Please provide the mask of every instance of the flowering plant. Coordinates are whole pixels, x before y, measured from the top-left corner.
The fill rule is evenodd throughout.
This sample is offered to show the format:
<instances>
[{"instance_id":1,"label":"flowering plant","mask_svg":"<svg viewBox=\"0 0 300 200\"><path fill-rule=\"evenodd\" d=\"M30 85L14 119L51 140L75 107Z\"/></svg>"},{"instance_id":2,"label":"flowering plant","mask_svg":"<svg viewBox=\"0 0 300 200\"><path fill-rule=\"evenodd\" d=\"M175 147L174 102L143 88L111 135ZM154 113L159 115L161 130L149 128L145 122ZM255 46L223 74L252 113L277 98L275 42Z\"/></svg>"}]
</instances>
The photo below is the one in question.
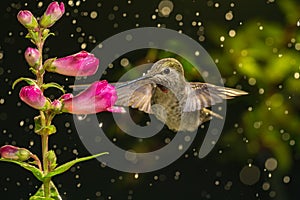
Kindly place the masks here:
<instances>
[{"instance_id":1,"label":"flowering plant","mask_svg":"<svg viewBox=\"0 0 300 200\"><path fill-rule=\"evenodd\" d=\"M13 88L21 81L25 81L29 84L21 88L19 95L22 101L31 107L39 111L39 115L34 118L35 125L34 132L41 136L42 150L42 158L41 160L34 154L27 149L10 145L5 145L0 148L1 161L12 162L32 172L35 177L42 182L42 186L34 195L30 197L30 200L59 200L61 198L54 184L51 180L53 176L63 173L76 163L84 161L106 154L106 152L86 157L76 159L59 166L56 161L57 159L54 151L48 149L48 145L49 135L56 133L56 127L52 124L52 120L56 115L61 113L84 114L90 114L104 111L117 112L122 112L122 109L113 106L117 99L116 92L114 86L110 85L105 81L99 81L95 82L88 88L74 97L69 93L66 94L62 86L56 83L44 83L43 79L45 72L53 72L69 76L89 76L94 74L98 70L99 60L93 54L83 51L61 58L50 58L43 62L43 46L47 37L54 34L50 32L49 27L53 26L57 20L61 18L65 11L64 4L56 2L51 2L44 14L39 19L35 18L31 12L27 10L19 12L17 16L19 21L28 31L27 38L29 38L36 47L28 47L25 51L24 56L32 72L35 76L35 79L22 77L16 80L13 84ZM44 96L44 90L52 87L57 88L64 93L60 98L53 100Z\"/></svg>"}]
</instances>

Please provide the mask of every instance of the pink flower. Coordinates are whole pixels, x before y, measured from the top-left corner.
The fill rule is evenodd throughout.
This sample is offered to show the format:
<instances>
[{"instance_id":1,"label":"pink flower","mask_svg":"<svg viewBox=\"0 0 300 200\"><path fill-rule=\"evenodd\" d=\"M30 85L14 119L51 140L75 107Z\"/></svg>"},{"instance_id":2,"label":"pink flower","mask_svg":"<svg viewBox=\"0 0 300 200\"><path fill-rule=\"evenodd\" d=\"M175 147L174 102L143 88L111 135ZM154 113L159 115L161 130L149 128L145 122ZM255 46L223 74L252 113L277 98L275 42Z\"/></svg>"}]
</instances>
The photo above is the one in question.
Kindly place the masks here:
<instances>
[{"instance_id":1,"label":"pink flower","mask_svg":"<svg viewBox=\"0 0 300 200\"><path fill-rule=\"evenodd\" d=\"M10 145L5 145L0 148L0 154L2 158L16 160L23 161L28 160L31 156L32 155L30 151L24 148L21 148Z\"/></svg>"},{"instance_id":2,"label":"pink flower","mask_svg":"<svg viewBox=\"0 0 300 200\"><path fill-rule=\"evenodd\" d=\"M81 51L81 52L61 58L55 59L48 59L45 63L45 67L47 71L51 72L55 72L63 75L72 76L89 76L95 74L98 68L99 63L99 59L94 56L94 55L89 53L85 51Z\"/></svg>"},{"instance_id":3,"label":"pink flower","mask_svg":"<svg viewBox=\"0 0 300 200\"><path fill-rule=\"evenodd\" d=\"M43 94L39 87L38 87L35 85L28 85L30 86L25 86L22 88L21 89L19 95L22 101L29 105L30 106L36 109L42 110L47 108L49 103L46 98Z\"/></svg>"},{"instance_id":4,"label":"pink flower","mask_svg":"<svg viewBox=\"0 0 300 200\"><path fill-rule=\"evenodd\" d=\"M65 8L63 3L62 1L59 5L58 2L52 2L52 4L51 2L45 12L41 18L40 22L39 22L41 27L47 28L52 26L55 22L61 18L65 11Z\"/></svg>"},{"instance_id":5,"label":"pink flower","mask_svg":"<svg viewBox=\"0 0 300 200\"><path fill-rule=\"evenodd\" d=\"M124 109L123 109L119 107L113 107L113 106L117 99L117 95L116 92L115 87L109 84L104 80L105 81L101 81L95 82L89 87L74 97L63 99L63 107L62 111L65 112L76 114L91 114L100 112L104 111L117 112L124 112Z\"/></svg>"},{"instance_id":6,"label":"pink flower","mask_svg":"<svg viewBox=\"0 0 300 200\"><path fill-rule=\"evenodd\" d=\"M27 62L31 67L33 67L38 64L40 58L40 54L38 50L39 49L28 47L25 52L24 55Z\"/></svg>"},{"instance_id":7,"label":"pink flower","mask_svg":"<svg viewBox=\"0 0 300 200\"><path fill-rule=\"evenodd\" d=\"M22 11L19 11L18 15L17 13L17 18L20 23L25 27L28 29L34 29L38 27L38 24L36 19L30 11L26 10Z\"/></svg>"},{"instance_id":8,"label":"pink flower","mask_svg":"<svg viewBox=\"0 0 300 200\"><path fill-rule=\"evenodd\" d=\"M61 111L62 105L61 101L60 101L56 99L52 102L51 103L51 109L58 113Z\"/></svg>"}]
</instances>

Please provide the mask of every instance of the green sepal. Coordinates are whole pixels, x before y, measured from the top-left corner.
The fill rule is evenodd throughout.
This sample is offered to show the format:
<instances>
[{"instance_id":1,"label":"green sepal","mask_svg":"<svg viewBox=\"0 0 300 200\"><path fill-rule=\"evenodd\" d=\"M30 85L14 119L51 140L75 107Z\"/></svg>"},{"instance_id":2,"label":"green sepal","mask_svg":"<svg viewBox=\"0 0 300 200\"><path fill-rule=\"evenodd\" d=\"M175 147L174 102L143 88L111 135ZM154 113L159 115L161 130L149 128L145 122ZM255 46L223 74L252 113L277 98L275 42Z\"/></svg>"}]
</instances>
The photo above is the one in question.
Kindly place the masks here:
<instances>
[{"instance_id":1,"label":"green sepal","mask_svg":"<svg viewBox=\"0 0 300 200\"><path fill-rule=\"evenodd\" d=\"M48 133L46 134L50 135L56 132L56 127L53 125L43 126L41 122L41 118L40 116L36 116L34 119L35 124L34 131L35 133L39 134L44 133Z\"/></svg>"},{"instance_id":2,"label":"green sepal","mask_svg":"<svg viewBox=\"0 0 300 200\"><path fill-rule=\"evenodd\" d=\"M35 68L31 67L29 69L32 73L36 75L37 74L37 70Z\"/></svg>"},{"instance_id":3,"label":"green sepal","mask_svg":"<svg viewBox=\"0 0 300 200\"><path fill-rule=\"evenodd\" d=\"M39 39L39 33L37 31L33 30L28 30L28 34L24 37L30 39L33 44L37 44Z\"/></svg>"},{"instance_id":4,"label":"green sepal","mask_svg":"<svg viewBox=\"0 0 300 200\"><path fill-rule=\"evenodd\" d=\"M0 161L9 162L11 162L17 164L27 170L31 171L36 178L41 181L43 181L44 176L42 172L43 171L41 171L37 168L36 167L29 164L25 162L19 161L14 160L6 159L1 158Z\"/></svg>"},{"instance_id":5,"label":"green sepal","mask_svg":"<svg viewBox=\"0 0 300 200\"><path fill-rule=\"evenodd\" d=\"M20 82L22 81L26 81L29 85L36 85L36 81L34 79L22 77L17 79L13 82L12 87L13 90L15 86L15 85Z\"/></svg>"},{"instance_id":6,"label":"green sepal","mask_svg":"<svg viewBox=\"0 0 300 200\"><path fill-rule=\"evenodd\" d=\"M48 72L52 72L55 71L55 67L50 66L52 65L52 63L58 58L54 57L56 58L51 58L47 59L44 63L44 66L43 66L45 70L50 71Z\"/></svg>"},{"instance_id":7,"label":"green sepal","mask_svg":"<svg viewBox=\"0 0 300 200\"><path fill-rule=\"evenodd\" d=\"M57 165L56 160L57 162L57 158L54 151L52 150L51 150L47 152L46 156L49 164L50 170L51 171L55 169Z\"/></svg>"},{"instance_id":8,"label":"green sepal","mask_svg":"<svg viewBox=\"0 0 300 200\"><path fill-rule=\"evenodd\" d=\"M59 85L58 83L52 82L51 83L43 84L42 87L43 89L47 89L51 87L56 88L60 90L64 93L65 93L65 89L64 91L63 86Z\"/></svg>"},{"instance_id":9,"label":"green sepal","mask_svg":"<svg viewBox=\"0 0 300 200\"><path fill-rule=\"evenodd\" d=\"M90 156L79 158L68 162L62 165L61 165L52 171L48 173L45 177L45 178L49 178L65 172L66 171L74 165L80 162L86 161L103 155L108 154L109 154L108 152L104 152L102 153Z\"/></svg>"},{"instance_id":10,"label":"green sepal","mask_svg":"<svg viewBox=\"0 0 300 200\"><path fill-rule=\"evenodd\" d=\"M55 35L52 31L51 33L49 29L44 29L42 32L42 36L44 41L50 36L52 35L55 36Z\"/></svg>"},{"instance_id":11,"label":"green sepal","mask_svg":"<svg viewBox=\"0 0 300 200\"><path fill-rule=\"evenodd\" d=\"M62 200L62 198L61 198L57 189L52 181L50 183L50 198L48 198L44 197L44 188L42 184L38 191L33 195L35 196L30 197L30 199L28 200Z\"/></svg>"}]
</instances>

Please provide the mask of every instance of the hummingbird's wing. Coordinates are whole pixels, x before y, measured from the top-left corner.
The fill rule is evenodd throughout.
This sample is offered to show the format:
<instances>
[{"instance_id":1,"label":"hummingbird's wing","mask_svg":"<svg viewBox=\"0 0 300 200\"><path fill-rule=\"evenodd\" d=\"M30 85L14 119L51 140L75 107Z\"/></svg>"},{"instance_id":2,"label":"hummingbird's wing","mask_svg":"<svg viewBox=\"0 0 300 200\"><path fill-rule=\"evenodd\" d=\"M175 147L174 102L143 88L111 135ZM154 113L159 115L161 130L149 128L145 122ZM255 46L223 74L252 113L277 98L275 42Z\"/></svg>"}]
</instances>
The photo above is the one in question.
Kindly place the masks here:
<instances>
[{"instance_id":1,"label":"hummingbird's wing","mask_svg":"<svg viewBox=\"0 0 300 200\"><path fill-rule=\"evenodd\" d=\"M188 93L190 94L187 99L185 103L184 110L182 111L186 112L190 112L203 109L204 108L209 107L218 103L220 103L225 99L231 99L237 96L244 95L248 94L248 93L241 90L230 88L218 86L206 83L196 82L190 82L190 87L186 89L188 90L192 90L192 91Z\"/></svg>"},{"instance_id":2,"label":"hummingbird's wing","mask_svg":"<svg viewBox=\"0 0 300 200\"><path fill-rule=\"evenodd\" d=\"M151 108L151 100L153 93L155 85L154 83L148 80L144 80L146 81L139 81L139 84L130 84L120 88L116 87L118 98L117 102L114 104L116 105L129 107L136 108L141 111L151 114L152 113ZM115 84L116 86L126 84L126 83L122 82L124 83L117 83Z\"/></svg>"}]
</instances>

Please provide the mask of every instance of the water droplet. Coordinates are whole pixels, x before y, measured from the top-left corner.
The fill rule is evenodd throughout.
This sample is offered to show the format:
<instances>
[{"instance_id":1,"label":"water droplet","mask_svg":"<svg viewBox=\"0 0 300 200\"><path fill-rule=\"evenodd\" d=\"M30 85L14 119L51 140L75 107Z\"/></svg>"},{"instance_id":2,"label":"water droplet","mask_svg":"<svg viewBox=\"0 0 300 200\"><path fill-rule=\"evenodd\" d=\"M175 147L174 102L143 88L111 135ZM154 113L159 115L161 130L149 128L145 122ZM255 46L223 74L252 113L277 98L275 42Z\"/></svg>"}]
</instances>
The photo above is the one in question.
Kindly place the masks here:
<instances>
[{"instance_id":1,"label":"water droplet","mask_svg":"<svg viewBox=\"0 0 300 200\"><path fill-rule=\"evenodd\" d=\"M277 163L278 164L276 159L274 158L268 158L265 163L265 168L270 171L274 171L277 167Z\"/></svg>"},{"instance_id":2,"label":"water droplet","mask_svg":"<svg viewBox=\"0 0 300 200\"><path fill-rule=\"evenodd\" d=\"M87 116L86 114L84 115L76 115L77 119L80 121L85 120Z\"/></svg>"},{"instance_id":3,"label":"water droplet","mask_svg":"<svg viewBox=\"0 0 300 200\"><path fill-rule=\"evenodd\" d=\"M96 19L98 15L97 11L92 11L90 14L90 18L92 19Z\"/></svg>"},{"instance_id":4,"label":"water droplet","mask_svg":"<svg viewBox=\"0 0 300 200\"><path fill-rule=\"evenodd\" d=\"M270 189L270 183L266 182L264 182L262 186L262 189L266 191Z\"/></svg>"},{"instance_id":5,"label":"water droplet","mask_svg":"<svg viewBox=\"0 0 300 200\"><path fill-rule=\"evenodd\" d=\"M249 78L248 82L250 86L251 84L252 86L256 84L256 79L254 78Z\"/></svg>"},{"instance_id":6,"label":"water droplet","mask_svg":"<svg viewBox=\"0 0 300 200\"><path fill-rule=\"evenodd\" d=\"M260 178L260 172L259 168L253 165L250 166L252 167L248 166L243 167L243 168L240 173L240 178L241 182L245 184L246 185L252 185L258 182Z\"/></svg>"},{"instance_id":7,"label":"water droplet","mask_svg":"<svg viewBox=\"0 0 300 200\"><path fill-rule=\"evenodd\" d=\"M135 175L134 173L134 178L137 179L139 178L139 174L137 172Z\"/></svg>"},{"instance_id":8,"label":"water droplet","mask_svg":"<svg viewBox=\"0 0 300 200\"><path fill-rule=\"evenodd\" d=\"M120 62L121 66L126 67L129 65L129 60L126 58L122 58Z\"/></svg>"},{"instance_id":9,"label":"water droplet","mask_svg":"<svg viewBox=\"0 0 300 200\"><path fill-rule=\"evenodd\" d=\"M283 178L283 182L287 184L288 183L290 182L290 177L288 176L284 176Z\"/></svg>"},{"instance_id":10,"label":"water droplet","mask_svg":"<svg viewBox=\"0 0 300 200\"><path fill-rule=\"evenodd\" d=\"M181 21L183 18L184 17L180 14L177 14L175 17L175 18L177 21Z\"/></svg>"},{"instance_id":11,"label":"water droplet","mask_svg":"<svg viewBox=\"0 0 300 200\"><path fill-rule=\"evenodd\" d=\"M158 6L159 13L164 17L168 17L172 11L174 6L172 2L173 1L166 0L164 0L160 2Z\"/></svg>"},{"instance_id":12,"label":"water droplet","mask_svg":"<svg viewBox=\"0 0 300 200\"><path fill-rule=\"evenodd\" d=\"M233 19L233 12L231 11L227 12L225 15L225 19L229 21Z\"/></svg>"},{"instance_id":13,"label":"water droplet","mask_svg":"<svg viewBox=\"0 0 300 200\"><path fill-rule=\"evenodd\" d=\"M232 29L232 30L229 31L229 36L231 37L235 37L236 33L236 31Z\"/></svg>"}]
</instances>

